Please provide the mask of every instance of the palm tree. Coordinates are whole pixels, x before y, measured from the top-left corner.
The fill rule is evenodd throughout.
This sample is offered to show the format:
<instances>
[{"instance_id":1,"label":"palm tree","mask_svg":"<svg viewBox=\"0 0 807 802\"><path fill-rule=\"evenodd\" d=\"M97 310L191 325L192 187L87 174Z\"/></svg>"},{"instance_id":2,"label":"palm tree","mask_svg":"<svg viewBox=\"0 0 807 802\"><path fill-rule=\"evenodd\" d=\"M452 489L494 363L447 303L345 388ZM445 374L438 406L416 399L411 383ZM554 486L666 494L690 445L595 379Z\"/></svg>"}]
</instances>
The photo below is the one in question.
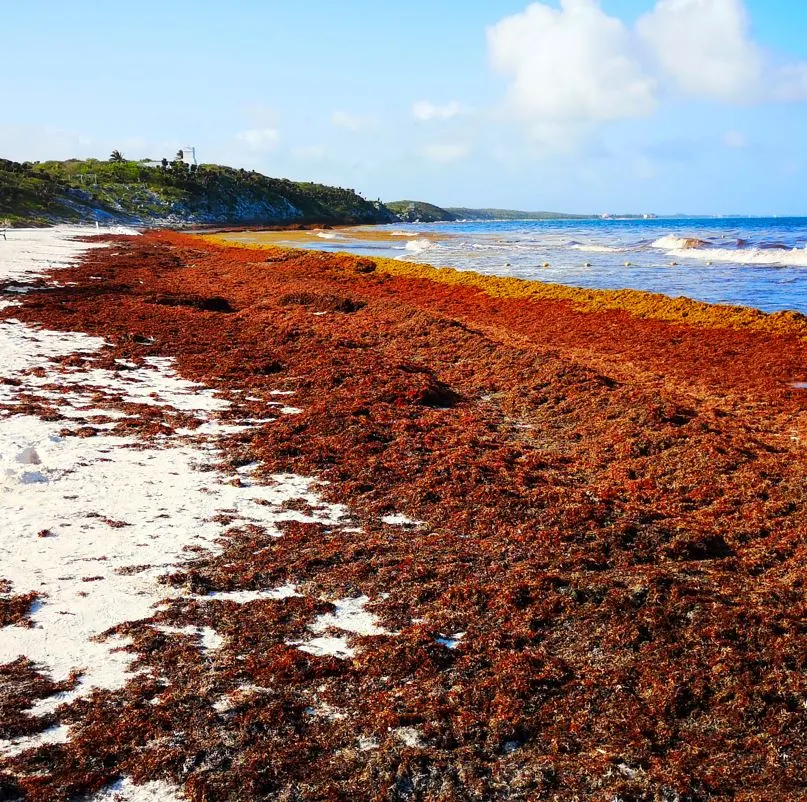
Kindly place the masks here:
<instances>
[{"instance_id":1,"label":"palm tree","mask_svg":"<svg viewBox=\"0 0 807 802\"><path fill-rule=\"evenodd\" d=\"M115 149L110 155L109 160L111 162L119 163L125 161L123 154L119 150Z\"/></svg>"}]
</instances>

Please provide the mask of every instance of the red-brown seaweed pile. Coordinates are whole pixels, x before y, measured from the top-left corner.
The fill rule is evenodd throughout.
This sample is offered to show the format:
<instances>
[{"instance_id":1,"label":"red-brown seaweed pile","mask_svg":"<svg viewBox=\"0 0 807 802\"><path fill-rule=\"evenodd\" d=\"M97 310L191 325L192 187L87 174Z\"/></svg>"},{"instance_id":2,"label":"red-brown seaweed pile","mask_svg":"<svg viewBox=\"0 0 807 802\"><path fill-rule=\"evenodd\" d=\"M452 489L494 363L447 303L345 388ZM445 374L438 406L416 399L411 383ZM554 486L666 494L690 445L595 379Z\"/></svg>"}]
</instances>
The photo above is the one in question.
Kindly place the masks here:
<instances>
[{"instance_id":1,"label":"red-brown seaweed pile","mask_svg":"<svg viewBox=\"0 0 807 802\"><path fill-rule=\"evenodd\" d=\"M95 790L124 775L177 783L190 800L451 800L666 801L807 799L807 489L807 393L791 385L807 379L803 338L791 329L742 331L699 313L697 327L611 308L587 309L567 298L496 297L482 287L378 270L372 260L313 252L228 248L176 233L153 233L88 253L82 264L58 274L63 286L32 293L12 316L50 328L100 334L110 342L109 359L174 356L182 376L227 391L291 390L302 412L230 437L223 446L229 468L258 461L265 476L287 472L317 476L327 498L348 504L357 524L349 529L290 521L278 539L255 527L232 528L218 556L203 554L164 581L189 593L162 606L152 619L124 625L143 672L119 692L98 691L58 712L72 737L0 763L0 799L58 800ZM351 659L311 655L294 647L314 617L333 607L311 599L366 596L388 634L353 638ZM29 663L0 667L0 709L20 733L30 727L25 701L54 692ZM200 592L269 589L288 582L304 587L306 596L248 602L198 601ZM225 640L214 654L200 652L191 637L149 625L213 626ZM136 427L146 439L170 425L145 406ZM231 415L260 416L260 402L244 401ZM12 619L28 600L16 598L0 610Z\"/></svg>"}]
</instances>

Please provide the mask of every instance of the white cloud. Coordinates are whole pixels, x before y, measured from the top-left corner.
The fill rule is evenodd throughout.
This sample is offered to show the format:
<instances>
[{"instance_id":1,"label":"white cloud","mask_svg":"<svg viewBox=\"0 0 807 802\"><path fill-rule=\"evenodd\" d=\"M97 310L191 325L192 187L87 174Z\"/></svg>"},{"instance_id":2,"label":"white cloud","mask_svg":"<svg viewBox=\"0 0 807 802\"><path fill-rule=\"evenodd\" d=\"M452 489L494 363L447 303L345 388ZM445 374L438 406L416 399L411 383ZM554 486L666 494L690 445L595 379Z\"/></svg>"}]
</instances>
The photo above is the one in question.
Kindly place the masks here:
<instances>
[{"instance_id":1,"label":"white cloud","mask_svg":"<svg viewBox=\"0 0 807 802\"><path fill-rule=\"evenodd\" d=\"M342 110L338 110L333 112L331 119L333 125L353 131L357 131L376 125L376 118L372 115L361 115L355 114Z\"/></svg>"},{"instance_id":2,"label":"white cloud","mask_svg":"<svg viewBox=\"0 0 807 802\"><path fill-rule=\"evenodd\" d=\"M659 0L653 10L637 22L637 33L653 54L662 73L670 78L683 93L691 96L713 98L729 102L746 102L760 99L764 90L765 58L762 49L751 39L748 16L742 0Z\"/></svg>"},{"instance_id":3,"label":"white cloud","mask_svg":"<svg viewBox=\"0 0 807 802\"><path fill-rule=\"evenodd\" d=\"M276 147L280 139L280 135L276 128L260 128L258 129L251 129L237 133L237 139L255 150L270 150Z\"/></svg>"},{"instance_id":4,"label":"white cloud","mask_svg":"<svg viewBox=\"0 0 807 802\"><path fill-rule=\"evenodd\" d=\"M495 70L510 78L508 105L519 116L542 125L565 125L643 116L653 111L655 105L654 80L645 73L636 54L630 30L619 20L604 13L595 0L562 0L560 11L538 2L532 4L522 13L506 18L488 30L488 45L490 60Z\"/></svg>"},{"instance_id":5,"label":"white cloud","mask_svg":"<svg viewBox=\"0 0 807 802\"><path fill-rule=\"evenodd\" d=\"M470 155L470 149L467 145L461 144L433 144L422 148L421 154L431 161L443 164L447 164L453 162L463 159Z\"/></svg>"},{"instance_id":6,"label":"white cloud","mask_svg":"<svg viewBox=\"0 0 807 802\"><path fill-rule=\"evenodd\" d=\"M456 101L452 101L442 106L433 104L428 101L416 101L412 107L412 115L415 119L420 121L443 120L448 120L462 113L464 110L461 104Z\"/></svg>"},{"instance_id":7,"label":"white cloud","mask_svg":"<svg viewBox=\"0 0 807 802\"><path fill-rule=\"evenodd\" d=\"M724 133L723 141L725 146L732 149L743 149L748 147L749 143L747 137L741 131L731 130Z\"/></svg>"},{"instance_id":8,"label":"white cloud","mask_svg":"<svg viewBox=\"0 0 807 802\"><path fill-rule=\"evenodd\" d=\"M528 123L535 139L567 149L594 125L649 115L663 98L675 94L733 104L764 102L793 102L807 100L807 62L779 64L752 39L748 15L743 0L661 0L631 28L603 11L598 0L561 0L559 10L539 1L530 5L522 12L504 19L487 30L489 59L494 69L509 80L506 101L508 111Z\"/></svg>"}]
</instances>

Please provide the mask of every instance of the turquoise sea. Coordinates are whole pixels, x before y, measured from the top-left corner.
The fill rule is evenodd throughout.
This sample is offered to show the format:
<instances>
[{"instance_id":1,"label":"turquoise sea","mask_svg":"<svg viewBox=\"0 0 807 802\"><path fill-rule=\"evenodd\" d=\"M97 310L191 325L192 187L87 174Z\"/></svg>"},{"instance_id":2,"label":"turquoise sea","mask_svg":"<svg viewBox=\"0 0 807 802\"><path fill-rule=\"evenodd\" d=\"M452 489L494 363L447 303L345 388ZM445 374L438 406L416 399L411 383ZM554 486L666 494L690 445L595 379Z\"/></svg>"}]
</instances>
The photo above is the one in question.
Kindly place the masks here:
<instances>
[{"instance_id":1,"label":"turquoise sea","mask_svg":"<svg viewBox=\"0 0 807 802\"><path fill-rule=\"evenodd\" d=\"M388 239L346 237L337 230L316 232L316 247L323 250L345 251L398 258L490 274L543 280L581 287L610 289L631 288L712 302L745 305L766 311L795 310L807 314L807 218L675 218L667 219L604 219L552 221L460 222L441 224L400 224L368 228L368 232L386 231Z\"/></svg>"}]
</instances>

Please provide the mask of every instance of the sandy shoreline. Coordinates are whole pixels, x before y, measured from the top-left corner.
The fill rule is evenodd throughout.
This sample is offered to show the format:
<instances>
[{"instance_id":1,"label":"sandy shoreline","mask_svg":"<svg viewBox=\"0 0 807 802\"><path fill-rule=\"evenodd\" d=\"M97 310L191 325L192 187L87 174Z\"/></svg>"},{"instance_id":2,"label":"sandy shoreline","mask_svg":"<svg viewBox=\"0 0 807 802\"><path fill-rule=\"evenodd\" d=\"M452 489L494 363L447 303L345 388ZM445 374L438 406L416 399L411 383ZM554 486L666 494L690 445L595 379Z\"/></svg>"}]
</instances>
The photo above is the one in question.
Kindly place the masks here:
<instances>
[{"instance_id":1,"label":"sandy shoreline","mask_svg":"<svg viewBox=\"0 0 807 802\"><path fill-rule=\"evenodd\" d=\"M165 232L113 237L52 279L38 277L80 255L83 246L58 237L31 246L0 279L3 353L19 355L0 369L1 507L13 524L4 532L0 598L13 621L0 629L0 789L10 799L95 793L106 800L116 782L124 799L349 799L794 798L803 783L804 605L806 394L791 385L804 377L804 341L787 319L742 331L721 311L703 311L693 325L641 315L635 293L618 305L591 303L592 293L554 298L492 292L493 285L342 255L220 247L202 238ZM20 653L38 664L13 663Z\"/></svg>"},{"instance_id":2,"label":"sandy shoreline","mask_svg":"<svg viewBox=\"0 0 807 802\"><path fill-rule=\"evenodd\" d=\"M353 243L375 243L391 245L398 245L411 241L431 244L451 239L453 235L429 230L416 232L365 226L335 226L337 227L299 229L230 231L217 233L197 232L202 235L220 243L247 246L267 246L294 247L323 245L328 243L334 246L348 247Z\"/></svg>"}]
</instances>

